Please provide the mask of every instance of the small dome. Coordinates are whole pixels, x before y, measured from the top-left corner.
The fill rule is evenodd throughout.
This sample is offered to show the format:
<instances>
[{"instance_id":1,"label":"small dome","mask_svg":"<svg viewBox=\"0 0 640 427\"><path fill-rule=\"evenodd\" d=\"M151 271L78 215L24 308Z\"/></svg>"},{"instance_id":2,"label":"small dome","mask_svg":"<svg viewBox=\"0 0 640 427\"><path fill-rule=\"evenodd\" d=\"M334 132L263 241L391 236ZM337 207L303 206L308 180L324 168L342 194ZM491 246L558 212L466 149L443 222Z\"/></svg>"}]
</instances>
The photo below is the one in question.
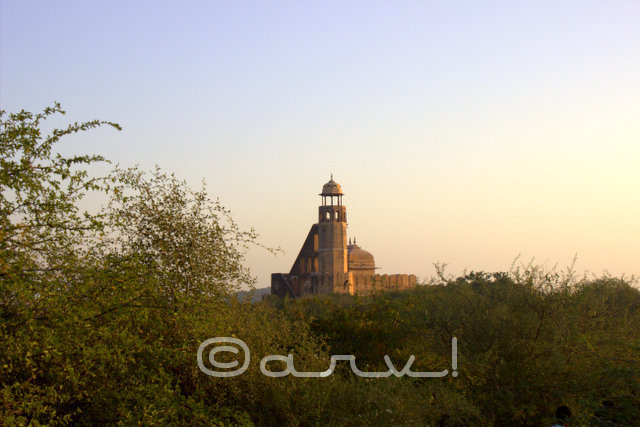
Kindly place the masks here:
<instances>
[{"instance_id":1,"label":"small dome","mask_svg":"<svg viewBox=\"0 0 640 427\"><path fill-rule=\"evenodd\" d=\"M368 251L364 250L354 243L355 244L348 245L348 270L368 269L368 270L377 268L375 266L374 256Z\"/></svg>"},{"instance_id":2,"label":"small dome","mask_svg":"<svg viewBox=\"0 0 640 427\"><path fill-rule=\"evenodd\" d=\"M332 196L343 195L341 187L338 183L333 180L333 176L332 175L330 180L331 181L329 181L323 185L321 196Z\"/></svg>"}]
</instances>

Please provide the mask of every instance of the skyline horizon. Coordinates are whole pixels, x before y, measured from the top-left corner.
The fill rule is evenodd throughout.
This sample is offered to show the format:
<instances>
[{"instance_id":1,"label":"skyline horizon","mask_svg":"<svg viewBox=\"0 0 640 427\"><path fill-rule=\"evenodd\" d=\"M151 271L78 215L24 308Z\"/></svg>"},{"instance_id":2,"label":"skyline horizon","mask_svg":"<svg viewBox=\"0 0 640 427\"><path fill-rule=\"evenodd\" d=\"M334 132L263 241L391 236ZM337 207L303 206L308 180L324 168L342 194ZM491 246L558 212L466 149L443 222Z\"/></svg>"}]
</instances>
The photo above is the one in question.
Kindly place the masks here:
<instances>
[{"instance_id":1,"label":"skyline horizon","mask_svg":"<svg viewBox=\"0 0 640 427\"><path fill-rule=\"evenodd\" d=\"M416 274L419 283L424 283L437 278L439 271L444 273L445 277L456 278L473 272L496 273L511 273L518 270L522 271L532 267L540 269L546 272L554 272L566 277L573 277L573 280L579 280L583 278L591 279L609 276L629 279L635 286L639 286L640 273L631 271L612 271L606 266L597 271L582 262L578 253L569 254L566 263L559 259L552 259L548 257L543 260L538 259L536 255L527 256L520 252L511 258L508 263L501 266L496 265L495 269L478 268L471 266L458 265L439 259L434 259L429 265L427 273L419 274L412 271L392 271L388 269L384 270L379 265L379 261L375 251L368 246L358 245L372 254L375 258L377 268L381 270L375 274ZM297 249L292 252L278 253L276 257L286 259L280 264L291 266L297 255L308 231L308 228L302 235ZM270 273L263 282L257 276L256 289L270 288ZM347 221L347 236L348 242L359 237L349 233L349 221ZM278 271L272 271L272 273L289 273L290 267ZM348 205L345 201L343 205L347 208L348 218L352 217ZM427 270L423 266L414 270L423 272ZM258 247L249 252L263 250ZM334 173L329 173L332 180ZM316 224L317 220L309 225ZM291 247L295 248L295 244Z\"/></svg>"}]
</instances>

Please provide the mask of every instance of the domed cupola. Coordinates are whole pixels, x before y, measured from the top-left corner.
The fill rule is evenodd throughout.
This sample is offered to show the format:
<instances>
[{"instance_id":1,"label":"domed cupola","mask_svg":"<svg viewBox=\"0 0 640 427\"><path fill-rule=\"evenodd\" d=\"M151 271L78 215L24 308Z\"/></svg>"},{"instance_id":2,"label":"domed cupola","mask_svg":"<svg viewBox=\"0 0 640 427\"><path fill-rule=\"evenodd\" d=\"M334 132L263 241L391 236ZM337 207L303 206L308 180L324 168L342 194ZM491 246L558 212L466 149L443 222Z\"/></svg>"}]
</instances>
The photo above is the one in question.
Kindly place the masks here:
<instances>
[{"instance_id":1,"label":"domed cupola","mask_svg":"<svg viewBox=\"0 0 640 427\"><path fill-rule=\"evenodd\" d=\"M329 181L323 185L321 196L341 196L345 193L343 193L341 187L338 183L333 180L333 175L331 175L331 177L330 181Z\"/></svg>"},{"instance_id":2,"label":"domed cupola","mask_svg":"<svg viewBox=\"0 0 640 427\"><path fill-rule=\"evenodd\" d=\"M363 274L375 274L375 263L374 256L369 252L361 248L356 243L355 237L352 245L351 241L347 247L348 253L348 270L351 272Z\"/></svg>"},{"instance_id":3,"label":"domed cupola","mask_svg":"<svg viewBox=\"0 0 640 427\"><path fill-rule=\"evenodd\" d=\"M339 222L346 223L346 210L342 203L342 198L344 194L339 184L333 180L333 176L331 173L331 179L323 185L322 193L318 194L322 197L322 205L319 211L319 222ZM345 237L345 246L346 244L346 235Z\"/></svg>"}]
</instances>

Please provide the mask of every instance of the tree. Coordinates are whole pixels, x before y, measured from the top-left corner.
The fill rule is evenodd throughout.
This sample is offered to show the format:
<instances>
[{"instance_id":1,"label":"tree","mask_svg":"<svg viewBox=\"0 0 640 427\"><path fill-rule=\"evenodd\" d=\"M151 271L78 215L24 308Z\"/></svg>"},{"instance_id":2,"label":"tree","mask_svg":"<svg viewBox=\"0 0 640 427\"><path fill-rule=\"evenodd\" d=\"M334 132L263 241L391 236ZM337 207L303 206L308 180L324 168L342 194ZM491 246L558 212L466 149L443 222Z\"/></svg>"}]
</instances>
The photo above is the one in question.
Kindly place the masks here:
<instances>
[{"instance_id":1,"label":"tree","mask_svg":"<svg viewBox=\"0 0 640 427\"><path fill-rule=\"evenodd\" d=\"M256 244L257 234L253 229L242 231L228 212L218 201L208 199L204 182L201 191L194 191L172 174L168 175L156 167L156 171L145 173L136 168L124 169L116 168L111 177L114 183L111 201L105 212L108 224L108 234L112 237L110 251L120 257L134 257L142 262L147 270L156 280L159 290L169 303L175 304L181 295L198 296L229 296L237 291L244 285L251 285L255 282L248 269L243 266L243 249L250 244Z\"/></svg>"},{"instance_id":2,"label":"tree","mask_svg":"<svg viewBox=\"0 0 640 427\"><path fill-rule=\"evenodd\" d=\"M77 203L89 190L104 190L103 178L89 177L83 166L106 161L102 155L79 155L68 157L53 152L53 146L64 136L106 125L121 130L117 123L97 120L81 123L75 123L62 130L54 129L51 135L43 137L40 127L43 121L56 114L66 114L56 102L53 107L48 107L41 113L35 114L24 111L8 114L0 110L0 218L2 229L0 243L4 254L43 254L50 251L52 245L62 247L69 244L71 236L76 236L86 230L98 228L100 223L88 213L81 213Z\"/></svg>"},{"instance_id":3,"label":"tree","mask_svg":"<svg viewBox=\"0 0 640 427\"><path fill-rule=\"evenodd\" d=\"M86 248L84 241L87 236L100 231L103 225L100 216L81 211L77 203L89 191L108 189L104 179L89 176L85 168L90 164L107 161L100 155L81 155L66 157L54 152L54 146L64 136L106 125L119 129L118 124L98 120L72 124L63 130L54 129L50 135L44 137L41 128L45 120L56 114L66 114L57 103L37 114L24 111L9 114L0 110L0 320L0 340L3 344L0 360L0 392L8 420L19 423L29 421L37 414L41 421L50 420L59 405L65 405L70 398L52 379L46 364L55 362L60 353L59 340L67 322L75 322L83 316L80 312L72 313L67 310L74 305L74 299L88 288L81 286L84 269L81 265ZM61 421L74 410L62 411ZM63 364L63 371L70 366Z\"/></svg>"},{"instance_id":4,"label":"tree","mask_svg":"<svg viewBox=\"0 0 640 427\"><path fill-rule=\"evenodd\" d=\"M51 290L49 279L59 272L70 268L87 232L101 230L102 224L99 216L81 212L77 203L89 191L106 189L104 179L96 177L89 177L85 167L96 162L105 162L104 156L96 155L80 155L65 157L53 151L53 146L64 136L106 125L119 129L119 125L111 122L97 120L81 123L75 123L62 130L54 129L49 136L42 136L41 126L43 121L56 114L66 114L56 102L53 107L48 107L41 113L35 114L24 111L9 114L0 110L0 274L2 286L0 290L0 317L6 317L9 311L35 307Z\"/></svg>"},{"instance_id":5,"label":"tree","mask_svg":"<svg viewBox=\"0 0 640 427\"><path fill-rule=\"evenodd\" d=\"M259 343L261 328L270 328L289 340L292 328L288 323L236 303L232 290L253 281L242 263L242 246L253 243L256 237L255 231L241 231L221 204L209 201L204 190L192 192L185 183L158 170L149 174L134 169L117 169L107 177L90 177L85 167L106 160L100 155L61 156L55 153L55 144L66 135L104 125L120 128L114 123L99 121L75 124L43 138L41 128L44 119L64 112L58 104L39 114L2 112L0 164L0 321L0 425L115 422L155 424L196 422L201 424L246 419L246 412L237 405L241 397L230 400L223 397L229 393L198 371L194 355L200 341L216 330L225 335L230 327L251 332ZM94 215L81 211L77 203L88 191L104 191L111 202L106 209Z\"/></svg>"},{"instance_id":6,"label":"tree","mask_svg":"<svg viewBox=\"0 0 640 427\"><path fill-rule=\"evenodd\" d=\"M4 278L37 280L42 273L62 268L60 254L76 248L88 230L98 230L103 226L99 216L81 212L77 204L89 191L105 190L104 178L89 177L84 167L97 162L107 162L101 155L79 155L68 157L53 152L53 146L64 136L105 125L120 129L119 125L111 122L95 120L88 122L71 124L64 130L54 129L50 135L44 137L40 128L44 120L56 114L66 114L57 103L38 114L23 111L9 114L0 110L0 272Z\"/></svg>"}]
</instances>

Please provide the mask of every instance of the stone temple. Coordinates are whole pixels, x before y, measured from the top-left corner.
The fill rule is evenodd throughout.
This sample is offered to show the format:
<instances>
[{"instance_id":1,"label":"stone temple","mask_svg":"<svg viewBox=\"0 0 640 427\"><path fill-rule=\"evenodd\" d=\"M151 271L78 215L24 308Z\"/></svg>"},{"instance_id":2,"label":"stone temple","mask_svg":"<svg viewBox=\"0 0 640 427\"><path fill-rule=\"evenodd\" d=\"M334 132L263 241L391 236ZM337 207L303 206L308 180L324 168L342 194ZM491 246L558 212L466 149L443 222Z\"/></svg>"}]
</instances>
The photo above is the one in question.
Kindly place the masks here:
<instances>
[{"instance_id":1,"label":"stone temple","mask_svg":"<svg viewBox=\"0 0 640 427\"><path fill-rule=\"evenodd\" d=\"M347 245L347 213L342 201L344 195L340 185L334 181L332 176L330 181L323 185L321 194L322 204L319 208L318 222L312 225L299 253L289 273L271 273L271 293L282 297L289 296L294 298L307 294L324 294L335 293L364 294L380 290L397 290L413 287L416 283L416 276L404 274L376 274L375 260L372 254L358 246L355 239Z\"/></svg>"}]
</instances>

